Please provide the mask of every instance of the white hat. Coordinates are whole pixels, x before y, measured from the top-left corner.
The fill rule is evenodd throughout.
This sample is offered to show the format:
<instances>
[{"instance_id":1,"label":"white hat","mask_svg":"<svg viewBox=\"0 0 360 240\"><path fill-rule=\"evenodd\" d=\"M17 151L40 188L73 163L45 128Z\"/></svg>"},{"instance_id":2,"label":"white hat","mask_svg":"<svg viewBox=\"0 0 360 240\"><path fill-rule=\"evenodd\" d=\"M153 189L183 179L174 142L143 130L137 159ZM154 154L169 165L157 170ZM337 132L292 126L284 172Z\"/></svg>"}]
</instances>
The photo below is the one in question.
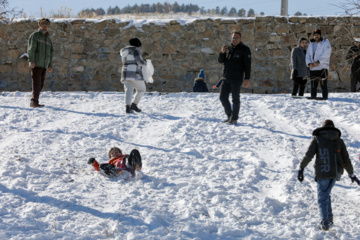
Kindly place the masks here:
<instances>
[{"instance_id":1,"label":"white hat","mask_svg":"<svg viewBox=\"0 0 360 240\"><path fill-rule=\"evenodd\" d=\"M355 42L360 42L360 38L354 38Z\"/></svg>"}]
</instances>

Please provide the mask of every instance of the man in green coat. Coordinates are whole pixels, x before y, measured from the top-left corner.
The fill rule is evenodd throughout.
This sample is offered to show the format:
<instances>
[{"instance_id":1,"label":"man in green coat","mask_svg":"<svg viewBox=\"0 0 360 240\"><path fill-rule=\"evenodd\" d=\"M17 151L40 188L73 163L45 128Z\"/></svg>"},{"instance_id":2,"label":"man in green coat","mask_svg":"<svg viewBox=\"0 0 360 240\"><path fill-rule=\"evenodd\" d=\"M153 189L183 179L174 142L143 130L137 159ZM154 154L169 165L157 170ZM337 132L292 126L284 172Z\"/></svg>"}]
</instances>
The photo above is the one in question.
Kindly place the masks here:
<instances>
[{"instance_id":1,"label":"man in green coat","mask_svg":"<svg viewBox=\"0 0 360 240\"><path fill-rule=\"evenodd\" d=\"M32 82L32 96L30 106L35 108L45 106L39 104L39 99L40 93L44 85L46 70L52 73L53 45L48 32L50 24L50 20L46 18L42 18L39 22L39 30L31 34L28 41L28 57L29 64L31 68Z\"/></svg>"}]
</instances>

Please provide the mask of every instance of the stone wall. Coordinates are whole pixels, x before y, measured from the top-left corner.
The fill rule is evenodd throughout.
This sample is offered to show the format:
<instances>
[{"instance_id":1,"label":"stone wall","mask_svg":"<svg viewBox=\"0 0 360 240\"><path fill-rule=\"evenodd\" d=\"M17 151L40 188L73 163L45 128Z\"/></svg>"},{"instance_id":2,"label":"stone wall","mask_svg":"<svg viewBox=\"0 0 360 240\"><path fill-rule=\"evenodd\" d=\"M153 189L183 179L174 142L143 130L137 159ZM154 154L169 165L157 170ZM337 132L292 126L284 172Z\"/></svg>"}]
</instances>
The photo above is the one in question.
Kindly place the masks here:
<instances>
[{"instance_id":1,"label":"stone wall","mask_svg":"<svg viewBox=\"0 0 360 240\"><path fill-rule=\"evenodd\" d=\"M352 45L348 32L359 36L360 18L340 17L289 17L259 17L255 18L241 18L232 20L212 19L202 19L186 24L181 24L174 19L163 24L146 23L137 28L132 21L126 22L113 19L98 21L80 19L72 20L52 19L53 23L50 28L51 37L55 47L53 73L48 73L44 90L59 91L123 91L123 85L119 82L120 77L121 61L118 50L127 45L129 38L138 37L143 43L142 52L144 59L151 59L155 68L154 83L147 86L150 91L168 92L191 91L194 79L197 75L200 69L205 69L206 79L209 87L218 81L221 76L222 65L217 62L218 54L222 45L229 44L231 32L238 29L242 32L243 42L251 48L253 58L250 88L242 91L257 93L289 93L292 87L289 64L291 49L297 46L297 40L301 37L312 38L312 33L315 28L320 28L324 36L329 39L332 46L331 64L329 86L329 91L348 91L350 70L344 59L348 48ZM37 22L29 20L23 20L10 24L0 25L0 29L11 39L7 42L3 40L0 43L0 90L9 91L31 91L31 78L27 61L19 58L27 49L27 40L30 34L38 29Z\"/></svg>"}]
</instances>

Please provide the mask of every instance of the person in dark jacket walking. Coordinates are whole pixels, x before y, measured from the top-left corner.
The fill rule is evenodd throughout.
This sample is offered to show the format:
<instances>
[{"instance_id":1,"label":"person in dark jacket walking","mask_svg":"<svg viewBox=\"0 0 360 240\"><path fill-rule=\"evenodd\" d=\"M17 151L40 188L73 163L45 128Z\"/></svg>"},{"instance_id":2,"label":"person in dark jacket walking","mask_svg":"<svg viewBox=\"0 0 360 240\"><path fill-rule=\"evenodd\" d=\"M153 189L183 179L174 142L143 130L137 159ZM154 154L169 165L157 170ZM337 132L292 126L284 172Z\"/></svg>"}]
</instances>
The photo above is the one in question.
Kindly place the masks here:
<instances>
[{"instance_id":1,"label":"person in dark jacket walking","mask_svg":"<svg viewBox=\"0 0 360 240\"><path fill-rule=\"evenodd\" d=\"M31 67L32 85L32 96L30 106L35 108L45 106L40 104L39 103L39 99L40 93L44 85L46 71L52 72L53 45L48 32L50 25L50 20L46 18L42 18L38 23L39 27L39 30L31 34L28 40L28 56L29 66Z\"/></svg>"},{"instance_id":2,"label":"person in dark jacket walking","mask_svg":"<svg viewBox=\"0 0 360 240\"><path fill-rule=\"evenodd\" d=\"M307 79L306 79L309 75L309 71L305 61L306 53L306 47L308 42L306 38L300 38L299 42L298 47L294 48L291 53L291 66L292 68L291 77L293 81L293 87L292 96L296 96L299 88L299 96L303 96L304 94L305 86L307 82Z\"/></svg>"},{"instance_id":3,"label":"person in dark jacket walking","mask_svg":"<svg viewBox=\"0 0 360 240\"><path fill-rule=\"evenodd\" d=\"M357 91L356 86L359 81L360 83L360 38L355 38L354 46L351 47L348 52L346 56L346 59L349 60L349 63L352 64L351 67L351 77L350 92L355 92Z\"/></svg>"},{"instance_id":4,"label":"person in dark jacket walking","mask_svg":"<svg viewBox=\"0 0 360 240\"><path fill-rule=\"evenodd\" d=\"M208 88L205 82L206 77L205 76L204 71L205 70L201 69L199 74L198 75L198 76L195 80L195 82L193 86L193 92L209 92Z\"/></svg>"},{"instance_id":5,"label":"person in dark jacket walking","mask_svg":"<svg viewBox=\"0 0 360 240\"><path fill-rule=\"evenodd\" d=\"M251 53L250 49L241 42L241 33L236 31L232 33L232 39L231 46L223 46L220 53L218 58L218 62L224 64L223 71L223 81L221 86L220 95L220 100L224 108L227 119L223 122L236 125L239 116L240 106L240 90L244 80L244 87L246 88L249 86L250 82L249 83L251 68ZM230 92L232 95L232 99L233 105L232 109L229 99ZM244 79L245 74L245 81Z\"/></svg>"},{"instance_id":6,"label":"person in dark jacket walking","mask_svg":"<svg viewBox=\"0 0 360 240\"><path fill-rule=\"evenodd\" d=\"M318 128L313 131L313 137L309 147L305 155L300 163L300 169L298 172L298 179L301 183L304 179L303 173L305 168L316 154L316 158L314 166L315 170L315 180L317 183L318 203L321 219L321 228L324 230L328 230L329 226L333 224L333 217L330 194L336 180L339 180L345 169L351 178L352 182L356 181L360 186L360 182L354 174L352 164L344 142L341 138L341 131L336 128L332 120L325 120L321 128Z\"/></svg>"}]
</instances>

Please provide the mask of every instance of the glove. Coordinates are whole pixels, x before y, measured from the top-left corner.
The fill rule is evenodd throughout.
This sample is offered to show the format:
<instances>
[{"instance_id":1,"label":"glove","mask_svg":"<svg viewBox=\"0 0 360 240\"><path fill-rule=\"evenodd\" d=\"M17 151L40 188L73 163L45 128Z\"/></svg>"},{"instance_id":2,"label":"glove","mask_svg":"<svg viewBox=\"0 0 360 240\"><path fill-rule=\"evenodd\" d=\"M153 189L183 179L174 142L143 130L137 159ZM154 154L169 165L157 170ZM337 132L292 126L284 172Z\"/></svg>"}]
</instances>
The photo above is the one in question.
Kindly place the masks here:
<instances>
[{"instance_id":1,"label":"glove","mask_svg":"<svg viewBox=\"0 0 360 240\"><path fill-rule=\"evenodd\" d=\"M353 174L349 174L349 177L352 181L353 183L355 181L359 186L360 184L360 180Z\"/></svg>"},{"instance_id":2,"label":"glove","mask_svg":"<svg viewBox=\"0 0 360 240\"><path fill-rule=\"evenodd\" d=\"M304 180L304 176L303 173L304 169L303 168L299 168L301 169L298 171L298 176L297 177L300 182L302 182Z\"/></svg>"},{"instance_id":3,"label":"glove","mask_svg":"<svg viewBox=\"0 0 360 240\"><path fill-rule=\"evenodd\" d=\"M217 89L217 86L215 85L212 86L213 89Z\"/></svg>"},{"instance_id":4,"label":"glove","mask_svg":"<svg viewBox=\"0 0 360 240\"><path fill-rule=\"evenodd\" d=\"M94 163L96 161L95 158L89 158L88 162L87 162L89 165Z\"/></svg>"},{"instance_id":5,"label":"glove","mask_svg":"<svg viewBox=\"0 0 360 240\"><path fill-rule=\"evenodd\" d=\"M293 79L298 76L298 74L297 70L294 70L292 75L292 79Z\"/></svg>"}]
</instances>

